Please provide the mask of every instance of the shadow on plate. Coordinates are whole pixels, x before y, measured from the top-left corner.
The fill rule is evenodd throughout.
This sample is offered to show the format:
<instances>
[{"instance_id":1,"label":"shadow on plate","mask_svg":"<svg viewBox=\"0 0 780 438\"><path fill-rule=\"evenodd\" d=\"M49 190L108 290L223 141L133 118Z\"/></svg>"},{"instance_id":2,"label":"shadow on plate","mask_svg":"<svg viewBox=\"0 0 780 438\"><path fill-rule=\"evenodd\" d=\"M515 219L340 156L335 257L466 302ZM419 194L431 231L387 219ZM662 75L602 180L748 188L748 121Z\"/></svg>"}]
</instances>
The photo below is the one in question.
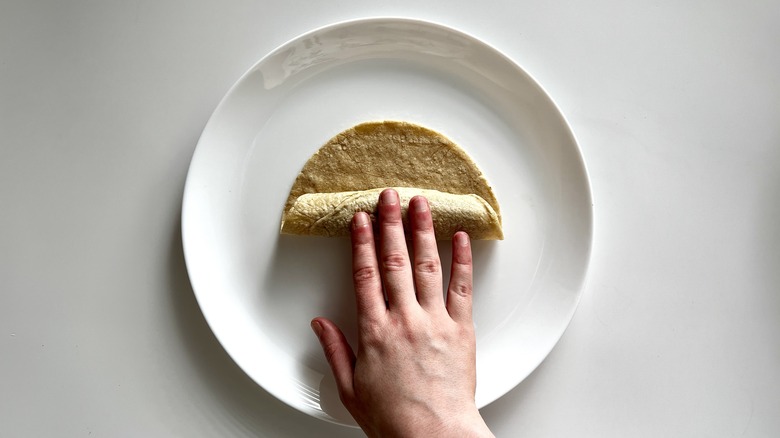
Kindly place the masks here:
<instances>
[{"instance_id":1,"label":"shadow on plate","mask_svg":"<svg viewBox=\"0 0 780 438\"><path fill-rule=\"evenodd\" d=\"M306 397L312 397L322 410L338 422L357 426L349 413L340 402L335 381L326 362L320 346L310 329L309 322L313 317L324 316L335 322L342 329L351 345L356 348L357 323L355 313L355 303L351 282L350 239L277 235L270 262L264 275L264 290L269 292L262 295L262 307L274 311L258 310L269 320L267 329L285 336L281 342L287 345L302 345L301 349L296 351L300 376L311 376L311 370L322 375L320 382L306 382Z\"/></svg>"},{"instance_id":2,"label":"shadow on plate","mask_svg":"<svg viewBox=\"0 0 780 438\"><path fill-rule=\"evenodd\" d=\"M180 220L172 228L168 262L169 286L173 315L183 348L189 357L189 362L205 386L218 401L224 410L222 415L211 413L216 417L229 418L234 425L255 436L310 436L316 431L316 436L362 436L359 430L354 430L327 423L294 410L271 395L247 376L233 361L224 350L210 329L198 305L188 277L183 255Z\"/></svg>"}]
</instances>

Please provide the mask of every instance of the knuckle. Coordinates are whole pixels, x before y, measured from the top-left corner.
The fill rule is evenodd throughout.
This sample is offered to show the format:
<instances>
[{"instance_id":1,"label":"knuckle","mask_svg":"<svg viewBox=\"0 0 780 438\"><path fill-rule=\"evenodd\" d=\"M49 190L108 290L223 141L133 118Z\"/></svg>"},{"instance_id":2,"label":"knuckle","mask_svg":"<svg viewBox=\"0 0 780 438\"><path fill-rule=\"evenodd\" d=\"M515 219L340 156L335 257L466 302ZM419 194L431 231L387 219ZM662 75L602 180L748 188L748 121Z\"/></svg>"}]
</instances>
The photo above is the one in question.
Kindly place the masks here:
<instances>
[{"instance_id":1,"label":"knuckle","mask_svg":"<svg viewBox=\"0 0 780 438\"><path fill-rule=\"evenodd\" d=\"M396 226L403 223L401 211L398 205L385 205L380 203L379 210L379 218L381 226Z\"/></svg>"},{"instance_id":2,"label":"knuckle","mask_svg":"<svg viewBox=\"0 0 780 438\"><path fill-rule=\"evenodd\" d=\"M413 218L414 216L414 229L423 235L434 230L432 220L430 216L430 212L415 212Z\"/></svg>"},{"instance_id":3,"label":"knuckle","mask_svg":"<svg viewBox=\"0 0 780 438\"><path fill-rule=\"evenodd\" d=\"M398 251L392 251L382 256L382 262L384 267L386 271L400 271L405 269L408 265L407 258L402 252Z\"/></svg>"},{"instance_id":4,"label":"knuckle","mask_svg":"<svg viewBox=\"0 0 780 438\"><path fill-rule=\"evenodd\" d=\"M403 224L403 220L401 214L386 214L381 216L382 224L386 226L397 226Z\"/></svg>"},{"instance_id":5,"label":"knuckle","mask_svg":"<svg viewBox=\"0 0 780 438\"><path fill-rule=\"evenodd\" d=\"M465 324L460 326L459 331L458 340L468 347L473 348L475 345L475 332L473 324Z\"/></svg>"},{"instance_id":6,"label":"knuckle","mask_svg":"<svg viewBox=\"0 0 780 438\"><path fill-rule=\"evenodd\" d=\"M415 271L419 273L428 274L439 274L441 269L439 261L435 259L431 258L421 258L415 260Z\"/></svg>"},{"instance_id":7,"label":"knuckle","mask_svg":"<svg viewBox=\"0 0 780 438\"><path fill-rule=\"evenodd\" d=\"M340 349L340 345L335 342L329 342L322 345L323 352L325 356L328 363L332 363L335 358L339 353Z\"/></svg>"},{"instance_id":8,"label":"knuckle","mask_svg":"<svg viewBox=\"0 0 780 438\"><path fill-rule=\"evenodd\" d=\"M382 326L378 323L366 322L361 328L360 335L362 344L369 346L374 346L380 343L385 338L384 333Z\"/></svg>"},{"instance_id":9,"label":"knuckle","mask_svg":"<svg viewBox=\"0 0 780 438\"><path fill-rule=\"evenodd\" d=\"M449 292L454 294L460 297L467 298L471 297L473 292L472 288L472 284L469 282L461 281L457 281L452 284L449 289Z\"/></svg>"},{"instance_id":10,"label":"knuckle","mask_svg":"<svg viewBox=\"0 0 780 438\"><path fill-rule=\"evenodd\" d=\"M370 285L378 279L378 272L375 266L368 265L358 268L354 270L353 275L354 284L359 287L364 286Z\"/></svg>"},{"instance_id":11,"label":"knuckle","mask_svg":"<svg viewBox=\"0 0 780 438\"><path fill-rule=\"evenodd\" d=\"M373 249L373 232L370 226L365 227L359 227L357 228L351 227L351 236L354 243L357 247L364 246Z\"/></svg>"},{"instance_id":12,"label":"knuckle","mask_svg":"<svg viewBox=\"0 0 780 438\"><path fill-rule=\"evenodd\" d=\"M453 258L453 263L462 267L465 269L470 269L472 264L472 257L470 253L464 254L456 254Z\"/></svg>"},{"instance_id":13,"label":"knuckle","mask_svg":"<svg viewBox=\"0 0 780 438\"><path fill-rule=\"evenodd\" d=\"M409 345L427 344L434 339L435 335L436 327L432 325L430 320L422 320L419 315L411 314L400 315L396 322L396 332L400 338L404 340Z\"/></svg>"}]
</instances>

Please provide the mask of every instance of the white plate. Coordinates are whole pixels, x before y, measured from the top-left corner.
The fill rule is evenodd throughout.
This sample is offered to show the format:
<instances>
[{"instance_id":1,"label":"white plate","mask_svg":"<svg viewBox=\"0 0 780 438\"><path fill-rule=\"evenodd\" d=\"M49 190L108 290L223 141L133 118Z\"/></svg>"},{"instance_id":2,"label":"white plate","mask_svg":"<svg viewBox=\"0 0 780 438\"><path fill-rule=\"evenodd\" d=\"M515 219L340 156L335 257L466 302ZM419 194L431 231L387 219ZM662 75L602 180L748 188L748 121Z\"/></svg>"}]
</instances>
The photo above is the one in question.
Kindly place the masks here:
<instances>
[{"instance_id":1,"label":"white plate","mask_svg":"<svg viewBox=\"0 0 780 438\"><path fill-rule=\"evenodd\" d=\"M480 408L502 396L532 372L556 344L574 313L587 269L592 237L592 207L587 174L576 142L563 116L540 86L524 71L499 52L475 38L444 26L415 20L379 18L345 22L312 31L283 45L251 68L226 95L204 129L189 170L183 202L183 241L188 270L199 304L212 330L234 361L263 388L291 406L316 417L343 424L354 424L338 401L330 372L308 323L313 316L324 315L337 321L354 343L355 327L348 240L278 236L280 215L293 180L308 157L333 135L362 121L389 119L411 121L439 131L458 143L473 157L493 186L502 209L506 239L499 242L475 242L475 292L474 315L477 332L477 403ZM440 250L448 272L449 248Z\"/></svg>"}]
</instances>

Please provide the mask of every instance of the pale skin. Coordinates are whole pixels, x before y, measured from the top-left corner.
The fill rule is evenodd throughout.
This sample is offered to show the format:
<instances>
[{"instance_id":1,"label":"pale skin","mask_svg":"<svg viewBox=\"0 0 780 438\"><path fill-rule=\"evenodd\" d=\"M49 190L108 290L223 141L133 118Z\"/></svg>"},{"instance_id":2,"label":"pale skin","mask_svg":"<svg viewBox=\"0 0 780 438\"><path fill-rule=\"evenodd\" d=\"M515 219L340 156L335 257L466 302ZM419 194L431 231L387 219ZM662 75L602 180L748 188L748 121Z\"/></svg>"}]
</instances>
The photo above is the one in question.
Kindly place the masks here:
<instances>
[{"instance_id":1,"label":"pale skin","mask_svg":"<svg viewBox=\"0 0 780 438\"><path fill-rule=\"evenodd\" d=\"M380 194L378 209L378 236L374 232L368 214L360 212L353 217L351 228L354 285L357 308L358 332L357 355L353 350L340 329L330 320L319 316L311 322L336 380L341 401L369 437L493 437L475 405L476 373L476 351L472 312L472 262L470 240L465 232L457 232L452 239L452 268L446 298L442 294L443 288L442 271L427 200L418 196L410 201L409 213L413 260L408 253L397 193L390 188Z\"/></svg>"}]
</instances>

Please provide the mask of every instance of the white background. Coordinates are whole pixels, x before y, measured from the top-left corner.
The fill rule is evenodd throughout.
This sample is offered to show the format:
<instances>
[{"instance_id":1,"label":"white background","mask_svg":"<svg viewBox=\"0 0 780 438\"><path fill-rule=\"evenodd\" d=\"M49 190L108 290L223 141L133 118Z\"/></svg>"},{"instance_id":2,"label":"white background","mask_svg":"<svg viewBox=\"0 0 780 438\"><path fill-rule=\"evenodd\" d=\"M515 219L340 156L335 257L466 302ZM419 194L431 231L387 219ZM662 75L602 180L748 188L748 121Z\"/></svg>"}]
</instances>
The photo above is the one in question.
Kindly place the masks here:
<instances>
[{"instance_id":1,"label":"white background","mask_svg":"<svg viewBox=\"0 0 780 438\"><path fill-rule=\"evenodd\" d=\"M595 216L595 240L589 279L579 308L565 336L541 367L517 388L482 411L490 427L501 437L779 436L780 432L780 75L780 3L767 1L541 2L391 1L220 1L5 1L0 4L0 436L360 436L360 432L324 423L292 410L256 386L225 354L204 321L189 284L181 250L180 203L189 160L205 122L231 84L258 59L282 43L310 29L346 19L383 15L428 19L463 30L505 52L535 77L558 103L580 141L592 182Z\"/></svg>"}]
</instances>

